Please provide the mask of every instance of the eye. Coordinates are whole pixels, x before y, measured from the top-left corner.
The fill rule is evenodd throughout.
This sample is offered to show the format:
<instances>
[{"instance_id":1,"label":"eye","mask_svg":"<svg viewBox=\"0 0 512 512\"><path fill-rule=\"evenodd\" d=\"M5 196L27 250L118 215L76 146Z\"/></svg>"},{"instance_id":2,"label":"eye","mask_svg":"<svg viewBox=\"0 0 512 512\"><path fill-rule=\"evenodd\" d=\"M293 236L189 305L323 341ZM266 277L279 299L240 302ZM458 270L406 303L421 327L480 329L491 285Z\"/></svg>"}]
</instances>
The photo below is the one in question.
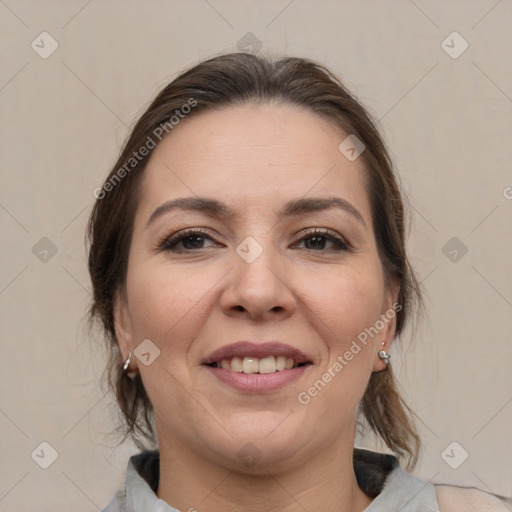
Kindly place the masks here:
<instances>
[{"instance_id":1,"label":"eye","mask_svg":"<svg viewBox=\"0 0 512 512\"><path fill-rule=\"evenodd\" d=\"M166 251L178 253L183 252L191 252L219 245L207 232L201 229L195 228L181 231L170 236L164 237L157 245L157 251ZM351 246L346 242L335 232L326 228L311 228L306 233L296 244L297 247L304 243L304 249L320 252L351 251ZM207 245L208 241L211 244Z\"/></svg>"},{"instance_id":2,"label":"eye","mask_svg":"<svg viewBox=\"0 0 512 512\"><path fill-rule=\"evenodd\" d=\"M205 244L208 240L212 242L216 245L216 242L204 231L200 229L190 229L181 231L163 239L157 246L158 250L162 251L181 252L186 252L206 248Z\"/></svg>"},{"instance_id":3,"label":"eye","mask_svg":"<svg viewBox=\"0 0 512 512\"><path fill-rule=\"evenodd\" d=\"M304 243L304 248L308 250L319 251L351 251L350 245L346 242L336 233L326 228L312 228L299 240L298 244Z\"/></svg>"}]
</instances>

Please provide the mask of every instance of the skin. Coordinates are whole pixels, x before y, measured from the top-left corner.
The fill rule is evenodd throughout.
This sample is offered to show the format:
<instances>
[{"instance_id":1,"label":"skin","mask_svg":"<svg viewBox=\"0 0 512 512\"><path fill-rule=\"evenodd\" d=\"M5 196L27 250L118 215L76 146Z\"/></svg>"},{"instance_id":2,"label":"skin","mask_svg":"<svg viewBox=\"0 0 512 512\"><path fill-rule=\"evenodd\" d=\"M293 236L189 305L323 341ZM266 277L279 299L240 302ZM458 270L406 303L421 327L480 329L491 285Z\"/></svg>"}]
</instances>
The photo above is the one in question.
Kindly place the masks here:
<instances>
[{"instance_id":1,"label":"skin","mask_svg":"<svg viewBox=\"0 0 512 512\"><path fill-rule=\"evenodd\" d=\"M391 319L306 406L298 401L298 393L305 391L348 350L359 333L390 311L398 293L398 285L387 286L375 242L369 201L364 184L364 166L360 157L351 163L337 148L346 135L313 112L287 105L252 104L205 112L181 122L154 150L143 177L130 252L126 285L116 300L115 313L117 336L124 359L145 339L150 339L162 352L148 367L132 357L131 371L137 366L154 408L161 459L159 497L180 510L216 511L237 510L354 512L364 510L372 500L358 488L352 464L357 407L372 373L386 369L377 353L384 347L388 352L395 333L395 318ZM310 355L314 364L296 381L274 392L249 394L229 388L201 366L201 360L215 349L240 340L265 341L275 340L287 343ZM181 209L166 213L147 226L148 219L157 207L171 199L194 196L221 200L236 213L229 219ZM335 197L346 199L359 211L366 225L336 207L286 219L278 215L285 202L305 197ZM198 246L178 244L182 252L158 251L158 242L185 228L201 228L209 233ZM350 243L352 252L339 250L327 239L304 239L306 228L328 228ZM236 246L251 235L264 250L254 262L248 263L236 253ZM249 467L237 456L249 442L260 458Z\"/></svg>"}]
</instances>

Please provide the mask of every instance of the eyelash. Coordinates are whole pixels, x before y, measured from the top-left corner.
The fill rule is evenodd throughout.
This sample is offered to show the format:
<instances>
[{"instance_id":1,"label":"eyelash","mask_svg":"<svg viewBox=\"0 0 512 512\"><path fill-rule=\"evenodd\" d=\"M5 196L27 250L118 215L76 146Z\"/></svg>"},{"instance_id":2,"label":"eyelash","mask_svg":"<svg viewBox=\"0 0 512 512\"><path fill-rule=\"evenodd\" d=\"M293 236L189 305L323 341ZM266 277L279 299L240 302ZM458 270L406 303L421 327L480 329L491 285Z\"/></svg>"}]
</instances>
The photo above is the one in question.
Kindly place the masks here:
<instances>
[{"instance_id":1,"label":"eyelash","mask_svg":"<svg viewBox=\"0 0 512 512\"><path fill-rule=\"evenodd\" d=\"M305 249L316 252L339 252L337 251L353 252L353 248L344 240L332 230L325 228L309 228L303 236L295 243L299 243L316 236L323 238L333 243L336 248L316 250L314 249ZM213 238L205 231L200 228L192 228L177 233L168 237L164 237L157 245L157 250L162 252L167 251L181 253L190 252L194 252L194 249L184 249L178 250L174 248L184 240L193 236L199 236L213 240Z\"/></svg>"}]
</instances>

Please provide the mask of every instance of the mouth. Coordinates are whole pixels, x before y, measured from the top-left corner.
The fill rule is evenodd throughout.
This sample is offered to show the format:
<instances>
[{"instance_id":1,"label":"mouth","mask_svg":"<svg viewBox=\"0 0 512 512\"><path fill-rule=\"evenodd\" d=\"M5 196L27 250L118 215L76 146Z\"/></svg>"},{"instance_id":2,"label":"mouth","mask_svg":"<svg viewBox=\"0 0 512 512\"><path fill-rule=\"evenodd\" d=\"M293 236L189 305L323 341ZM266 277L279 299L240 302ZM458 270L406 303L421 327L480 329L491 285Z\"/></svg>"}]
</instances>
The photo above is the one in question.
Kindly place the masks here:
<instances>
[{"instance_id":1,"label":"mouth","mask_svg":"<svg viewBox=\"0 0 512 512\"><path fill-rule=\"evenodd\" d=\"M239 342L221 348L215 351L201 363L213 375L224 383L239 390L254 392L275 390L299 378L313 362L312 358L298 349L282 343L272 342L257 344L250 342Z\"/></svg>"},{"instance_id":2,"label":"mouth","mask_svg":"<svg viewBox=\"0 0 512 512\"><path fill-rule=\"evenodd\" d=\"M249 374L268 374L286 370L290 370L302 366L312 364L309 362L299 363L292 358L283 356L277 356L272 355L260 358L251 356L227 358L223 358L221 361L217 361L208 365L213 368L221 368L233 372Z\"/></svg>"}]
</instances>

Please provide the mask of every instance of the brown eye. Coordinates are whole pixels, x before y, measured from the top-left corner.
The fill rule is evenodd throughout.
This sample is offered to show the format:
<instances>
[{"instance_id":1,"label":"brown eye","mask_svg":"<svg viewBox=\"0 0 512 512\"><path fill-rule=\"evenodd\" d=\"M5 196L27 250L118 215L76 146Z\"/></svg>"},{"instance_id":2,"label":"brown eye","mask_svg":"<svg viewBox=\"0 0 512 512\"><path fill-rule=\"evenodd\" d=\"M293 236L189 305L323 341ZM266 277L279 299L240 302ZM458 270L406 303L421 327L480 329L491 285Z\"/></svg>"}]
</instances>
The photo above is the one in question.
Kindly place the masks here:
<instances>
[{"instance_id":1,"label":"brown eye","mask_svg":"<svg viewBox=\"0 0 512 512\"><path fill-rule=\"evenodd\" d=\"M339 236L330 230L324 229L313 229L299 240L299 244L303 242L306 249L316 251L350 251L350 246Z\"/></svg>"},{"instance_id":2,"label":"brown eye","mask_svg":"<svg viewBox=\"0 0 512 512\"><path fill-rule=\"evenodd\" d=\"M188 230L177 233L169 237L167 237L159 244L158 249L162 251L181 252L192 251L205 248L205 242L210 241L215 242L210 236L203 231L195 229L197 230Z\"/></svg>"}]
</instances>

